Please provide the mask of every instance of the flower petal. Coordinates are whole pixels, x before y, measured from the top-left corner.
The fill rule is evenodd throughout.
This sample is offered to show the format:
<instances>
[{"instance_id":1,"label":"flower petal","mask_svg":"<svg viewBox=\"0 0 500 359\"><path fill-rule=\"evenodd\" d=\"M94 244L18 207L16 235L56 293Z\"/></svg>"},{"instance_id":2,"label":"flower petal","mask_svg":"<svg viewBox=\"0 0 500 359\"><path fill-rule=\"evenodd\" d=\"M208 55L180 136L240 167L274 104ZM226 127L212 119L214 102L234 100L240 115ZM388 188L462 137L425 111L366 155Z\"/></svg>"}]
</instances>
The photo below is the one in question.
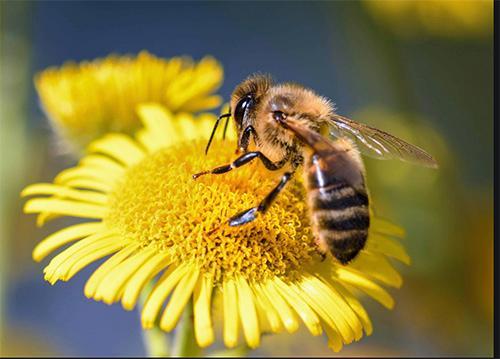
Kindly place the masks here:
<instances>
[{"instance_id":1,"label":"flower petal","mask_svg":"<svg viewBox=\"0 0 500 359\"><path fill-rule=\"evenodd\" d=\"M188 266L184 265L177 266L171 265L163 274L162 276L155 285L152 291L146 301L142 311L141 320L142 324L145 329L152 328L163 304L172 290L186 273L188 272L189 268Z\"/></svg>"},{"instance_id":2,"label":"flower petal","mask_svg":"<svg viewBox=\"0 0 500 359\"><path fill-rule=\"evenodd\" d=\"M224 317L223 332L224 342L227 347L231 348L235 347L238 341L238 301L236 287L234 280L230 279L223 282L223 307L224 309L223 313Z\"/></svg>"},{"instance_id":3,"label":"flower petal","mask_svg":"<svg viewBox=\"0 0 500 359\"><path fill-rule=\"evenodd\" d=\"M384 255L390 257L397 259L405 264L410 265L411 260L402 244L398 241L394 239L384 236L376 234L371 234L371 236L367 243L366 249L370 251L376 252Z\"/></svg>"},{"instance_id":4,"label":"flower petal","mask_svg":"<svg viewBox=\"0 0 500 359\"><path fill-rule=\"evenodd\" d=\"M400 288L402 284L402 277L382 255L372 253L368 251L365 251L355 259L350 265L345 267L346 270L354 270L367 276L375 279L386 285L398 288Z\"/></svg>"},{"instance_id":5,"label":"flower petal","mask_svg":"<svg viewBox=\"0 0 500 359\"><path fill-rule=\"evenodd\" d=\"M118 295L126 283L137 270L141 266L154 255L154 249L150 248L151 249L142 249L137 253L125 259L109 272L107 274L102 280L97 289L97 294L105 304L111 304L120 299Z\"/></svg>"},{"instance_id":6,"label":"flower petal","mask_svg":"<svg viewBox=\"0 0 500 359\"><path fill-rule=\"evenodd\" d=\"M236 284L238 295L239 313L241 320L244 336L249 347L254 349L260 345L260 330L254 303L253 294L248 284L244 278L240 277L236 280Z\"/></svg>"},{"instance_id":7,"label":"flower petal","mask_svg":"<svg viewBox=\"0 0 500 359\"><path fill-rule=\"evenodd\" d=\"M27 213L49 212L63 215L87 218L102 219L107 211L106 207L100 205L90 204L68 200L37 198L26 201L24 208L24 212Z\"/></svg>"},{"instance_id":8,"label":"flower petal","mask_svg":"<svg viewBox=\"0 0 500 359\"><path fill-rule=\"evenodd\" d=\"M261 293L267 298L268 302L272 305L279 315L284 326L286 330L290 333L297 331L299 324L298 319L294 311L290 307L283 297L279 293L272 285L270 281L267 281L267 283L257 285Z\"/></svg>"},{"instance_id":9,"label":"flower petal","mask_svg":"<svg viewBox=\"0 0 500 359\"><path fill-rule=\"evenodd\" d=\"M125 286L122 298L122 307L127 310L132 310L135 306L141 291L147 283L150 280L158 273L165 268L171 263L170 256L166 253L158 253L142 265L129 279Z\"/></svg>"},{"instance_id":10,"label":"flower petal","mask_svg":"<svg viewBox=\"0 0 500 359\"><path fill-rule=\"evenodd\" d=\"M321 281L310 275L304 277L298 285L302 290L308 300L308 304L312 306L315 310L330 327L336 328L343 339L344 343L351 343L354 339L356 335L341 311L331 299L331 293L325 287L321 285Z\"/></svg>"},{"instance_id":11,"label":"flower petal","mask_svg":"<svg viewBox=\"0 0 500 359\"><path fill-rule=\"evenodd\" d=\"M21 192L21 196L42 195L57 195L63 198L79 201L102 205L107 203L107 195L101 193L97 193L92 191L86 191L78 190L59 185L48 183L39 183L28 186Z\"/></svg>"},{"instance_id":12,"label":"flower petal","mask_svg":"<svg viewBox=\"0 0 500 359\"><path fill-rule=\"evenodd\" d=\"M116 175L124 175L126 167L119 163L106 156L95 154L91 154L93 155L88 155L84 157L80 160L80 164L86 167L97 168L101 171L112 173Z\"/></svg>"},{"instance_id":13,"label":"flower petal","mask_svg":"<svg viewBox=\"0 0 500 359\"><path fill-rule=\"evenodd\" d=\"M168 332L174 329L185 307L193 293L194 288L197 282L199 275L199 269L193 269L191 264L191 267L187 274L183 277L176 287L162 315L160 322L160 328Z\"/></svg>"},{"instance_id":14,"label":"flower petal","mask_svg":"<svg viewBox=\"0 0 500 359\"><path fill-rule=\"evenodd\" d=\"M106 193L110 192L112 190L113 186L103 182L91 179L72 179L74 180L69 180L65 182L65 185L69 187L87 189L98 191Z\"/></svg>"},{"instance_id":15,"label":"flower petal","mask_svg":"<svg viewBox=\"0 0 500 359\"><path fill-rule=\"evenodd\" d=\"M281 332L284 328L280 316L274 307L269 301L266 295L262 291L259 287L254 284L251 286L254 293L256 300L256 305L261 308L265 312L263 313L266 317L267 322L272 332L277 333Z\"/></svg>"},{"instance_id":16,"label":"flower petal","mask_svg":"<svg viewBox=\"0 0 500 359\"><path fill-rule=\"evenodd\" d=\"M104 228L102 222L89 222L85 223L77 224L63 229L50 235L40 242L34 249L32 255L34 260L38 262L44 259L50 253L64 245L73 241L98 232Z\"/></svg>"},{"instance_id":17,"label":"flower petal","mask_svg":"<svg viewBox=\"0 0 500 359\"><path fill-rule=\"evenodd\" d=\"M66 281L70 279L83 268L97 260L113 253L114 253L124 247L124 243L120 241L114 241L109 244L91 252L81 256L70 268L62 280Z\"/></svg>"},{"instance_id":18,"label":"flower petal","mask_svg":"<svg viewBox=\"0 0 500 359\"><path fill-rule=\"evenodd\" d=\"M285 283L280 279L277 276L273 281L278 292L282 295L298 314L301 318L313 336L317 336L322 334L321 322L317 315L301 297L296 295L294 291Z\"/></svg>"},{"instance_id":19,"label":"flower petal","mask_svg":"<svg viewBox=\"0 0 500 359\"><path fill-rule=\"evenodd\" d=\"M130 166L140 161L144 157L145 153L130 137L123 134L115 133L104 136L104 137L93 142L89 145L88 150L92 152L98 152L103 153L117 160L126 165Z\"/></svg>"},{"instance_id":20,"label":"flower petal","mask_svg":"<svg viewBox=\"0 0 500 359\"><path fill-rule=\"evenodd\" d=\"M213 286L212 280L206 276L200 275L200 276L194 290L193 302L194 320L194 328L196 340L199 346L203 348L208 346L214 342L214 332L211 317L211 297Z\"/></svg>"},{"instance_id":21,"label":"flower petal","mask_svg":"<svg viewBox=\"0 0 500 359\"><path fill-rule=\"evenodd\" d=\"M356 314L361 322L365 331L366 335L371 335L373 329L372 326L371 321L367 313L362 305L356 298L352 293L339 283L334 281L329 278L322 277L323 279L328 281L328 283L332 286L341 294L352 309Z\"/></svg>"},{"instance_id":22,"label":"flower petal","mask_svg":"<svg viewBox=\"0 0 500 359\"><path fill-rule=\"evenodd\" d=\"M62 171L58 174L54 180L55 184L64 184L71 180L78 179L86 179L98 181L106 184L111 187L115 186L114 185L121 177L121 175L110 172L105 172L91 167L85 166L77 166Z\"/></svg>"},{"instance_id":23,"label":"flower petal","mask_svg":"<svg viewBox=\"0 0 500 359\"><path fill-rule=\"evenodd\" d=\"M394 305L394 301L392 297L381 287L361 274L356 273L352 271L349 271L343 268L337 267L333 279L342 283L346 283L354 286L360 289L383 305L384 306L389 309L392 309Z\"/></svg>"},{"instance_id":24,"label":"flower petal","mask_svg":"<svg viewBox=\"0 0 500 359\"><path fill-rule=\"evenodd\" d=\"M398 226L391 222L387 220L383 219L379 217L373 216L371 219L371 228L373 228L373 232L387 235L392 236L399 238L405 238L405 231L402 227Z\"/></svg>"},{"instance_id":25,"label":"flower petal","mask_svg":"<svg viewBox=\"0 0 500 359\"><path fill-rule=\"evenodd\" d=\"M120 263L131 255L137 248L140 245L136 243L132 243L118 252L111 257L95 270L91 276L87 281L84 290L84 294L89 298L93 297L96 300L101 300L101 297L97 295L96 291L103 278L114 268Z\"/></svg>"}]
</instances>

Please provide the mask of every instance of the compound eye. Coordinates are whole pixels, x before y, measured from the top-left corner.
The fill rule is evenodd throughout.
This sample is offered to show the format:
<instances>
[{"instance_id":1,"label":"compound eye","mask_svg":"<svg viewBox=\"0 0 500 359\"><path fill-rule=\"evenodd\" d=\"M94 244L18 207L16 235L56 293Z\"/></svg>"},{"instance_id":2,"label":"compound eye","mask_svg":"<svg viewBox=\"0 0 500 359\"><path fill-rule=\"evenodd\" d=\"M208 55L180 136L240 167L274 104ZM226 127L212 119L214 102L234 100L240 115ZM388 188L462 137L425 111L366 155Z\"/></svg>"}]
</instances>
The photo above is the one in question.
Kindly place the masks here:
<instances>
[{"instance_id":1,"label":"compound eye","mask_svg":"<svg viewBox=\"0 0 500 359\"><path fill-rule=\"evenodd\" d=\"M234 117L238 125L241 125L246 111L250 107L253 102L253 96L249 95L248 95L239 101L235 108Z\"/></svg>"},{"instance_id":2,"label":"compound eye","mask_svg":"<svg viewBox=\"0 0 500 359\"><path fill-rule=\"evenodd\" d=\"M273 119L279 122L281 122L285 121L286 117L287 117L286 114L281 111L274 111L272 115L273 115Z\"/></svg>"}]
</instances>

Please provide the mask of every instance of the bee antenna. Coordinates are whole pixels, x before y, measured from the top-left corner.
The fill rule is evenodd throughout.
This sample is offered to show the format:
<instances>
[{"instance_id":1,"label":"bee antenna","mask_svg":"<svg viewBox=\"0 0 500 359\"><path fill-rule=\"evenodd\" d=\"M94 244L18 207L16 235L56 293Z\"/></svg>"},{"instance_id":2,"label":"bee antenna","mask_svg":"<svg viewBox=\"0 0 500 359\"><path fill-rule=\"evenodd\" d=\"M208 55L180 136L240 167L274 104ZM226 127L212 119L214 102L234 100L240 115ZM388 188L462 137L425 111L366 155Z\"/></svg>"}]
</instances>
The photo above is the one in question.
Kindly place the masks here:
<instances>
[{"instance_id":1,"label":"bee antenna","mask_svg":"<svg viewBox=\"0 0 500 359\"><path fill-rule=\"evenodd\" d=\"M226 136L226 134L228 127L230 116L230 112L228 117L227 115L226 117L226 121L224 126L223 135L223 140L225 140Z\"/></svg>"},{"instance_id":2,"label":"bee antenna","mask_svg":"<svg viewBox=\"0 0 500 359\"><path fill-rule=\"evenodd\" d=\"M215 123L211 134L207 145L205 151L205 155L207 154L214 136L219 123L221 119L225 118L229 118L231 115L230 113L226 113L219 116Z\"/></svg>"}]
</instances>

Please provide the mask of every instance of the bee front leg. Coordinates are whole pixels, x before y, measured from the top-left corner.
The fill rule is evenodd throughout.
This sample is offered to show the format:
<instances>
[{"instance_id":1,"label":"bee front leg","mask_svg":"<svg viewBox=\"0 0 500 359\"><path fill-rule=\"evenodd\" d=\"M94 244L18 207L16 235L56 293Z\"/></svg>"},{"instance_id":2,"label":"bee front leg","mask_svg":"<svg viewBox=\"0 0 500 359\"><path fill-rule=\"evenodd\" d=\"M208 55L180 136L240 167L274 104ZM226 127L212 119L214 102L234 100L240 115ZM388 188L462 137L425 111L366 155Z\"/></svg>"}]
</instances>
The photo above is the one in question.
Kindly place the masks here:
<instances>
[{"instance_id":1,"label":"bee front leg","mask_svg":"<svg viewBox=\"0 0 500 359\"><path fill-rule=\"evenodd\" d=\"M220 174L228 172L235 168L242 166L249 163L256 158L259 158L264 165L268 170L277 170L283 167L286 162L285 160L275 163L268 159L265 155L258 151L254 151L252 152L248 152L238 157L235 161L230 164L220 166L208 171L204 171L193 175L193 179L196 179L201 176L207 174Z\"/></svg>"},{"instance_id":2,"label":"bee front leg","mask_svg":"<svg viewBox=\"0 0 500 359\"><path fill-rule=\"evenodd\" d=\"M265 213L277 196L282 190L286 184L292 177L293 173L291 172L286 172L282 177L279 184L262 200L258 206L245 210L230 218L227 223L231 226L239 226L255 220L258 213Z\"/></svg>"}]
</instances>

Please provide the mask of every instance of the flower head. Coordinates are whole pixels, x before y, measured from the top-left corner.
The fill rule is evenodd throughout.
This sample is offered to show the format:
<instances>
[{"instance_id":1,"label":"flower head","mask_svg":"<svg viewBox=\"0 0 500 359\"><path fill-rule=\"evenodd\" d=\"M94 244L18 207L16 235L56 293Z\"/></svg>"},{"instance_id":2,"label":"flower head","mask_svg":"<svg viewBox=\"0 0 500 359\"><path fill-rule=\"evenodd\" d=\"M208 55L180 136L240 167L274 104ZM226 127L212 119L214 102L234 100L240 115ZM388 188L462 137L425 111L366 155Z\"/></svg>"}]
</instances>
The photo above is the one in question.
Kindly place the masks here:
<instances>
[{"instance_id":1,"label":"flower head","mask_svg":"<svg viewBox=\"0 0 500 359\"><path fill-rule=\"evenodd\" d=\"M43 107L56 130L73 145L85 145L107 132L114 131L132 134L141 126L135 109L138 104L148 102L155 102L163 105L173 113L195 112L218 107L221 102L220 96L212 94L220 87L223 77L222 66L213 57L205 57L197 63L187 57L176 57L169 59L159 58L143 50L136 57L111 55L105 58L78 63L69 62L58 68L48 68L35 76L35 84Z\"/></svg>"},{"instance_id":2,"label":"flower head","mask_svg":"<svg viewBox=\"0 0 500 359\"><path fill-rule=\"evenodd\" d=\"M401 277L389 262L388 256L408 264L409 258L396 237L402 236L402 230L387 222L375 217L366 247L353 262L344 267L329 255L323 262L317 252L309 222L302 183L298 179L284 190L266 214L244 226L233 228L219 225L232 215L257 203L275 184L275 179L256 162L221 176L208 176L193 182L192 173L227 162L233 154L235 139L230 136L225 142L215 143L209 157L203 156L204 145L214 120L212 115L178 118L160 105L140 105L138 113L145 127L134 138L121 134L110 134L90 144L86 155L76 167L64 171L56 177L53 184L35 184L23 190L23 195L36 196L26 202L25 212L38 214L39 225L56 216L83 217L89 221L65 228L44 239L34 250L33 257L37 262L68 243L74 243L57 254L44 270L46 279L51 283L68 280L87 265L104 257L111 256L97 268L86 283L84 295L109 304L120 301L125 309L132 310L148 282L155 282L142 310L142 324L147 329L158 323L165 332L174 329L182 312L192 297L196 340L201 347L209 346L215 339L212 302L220 302L222 307L223 338L227 347L238 345L240 327L246 344L253 348L259 346L261 333L295 332L301 321L314 336L326 332L330 347L335 351L373 331L370 319L356 296L360 290L390 309L394 301L381 284L396 287L401 286Z\"/></svg>"},{"instance_id":3,"label":"flower head","mask_svg":"<svg viewBox=\"0 0 500 359\"><path fill-rule=\"evenodd\" d=\"M421 33L443 37L478 37L489 36L493 29L493 1L485 1L455 0L451 1L435 0L418 1L420 0L390 1L364 0L363 4L375 19L385 23L399 35L413 35Z\"/></svg>"}]
</instances>

